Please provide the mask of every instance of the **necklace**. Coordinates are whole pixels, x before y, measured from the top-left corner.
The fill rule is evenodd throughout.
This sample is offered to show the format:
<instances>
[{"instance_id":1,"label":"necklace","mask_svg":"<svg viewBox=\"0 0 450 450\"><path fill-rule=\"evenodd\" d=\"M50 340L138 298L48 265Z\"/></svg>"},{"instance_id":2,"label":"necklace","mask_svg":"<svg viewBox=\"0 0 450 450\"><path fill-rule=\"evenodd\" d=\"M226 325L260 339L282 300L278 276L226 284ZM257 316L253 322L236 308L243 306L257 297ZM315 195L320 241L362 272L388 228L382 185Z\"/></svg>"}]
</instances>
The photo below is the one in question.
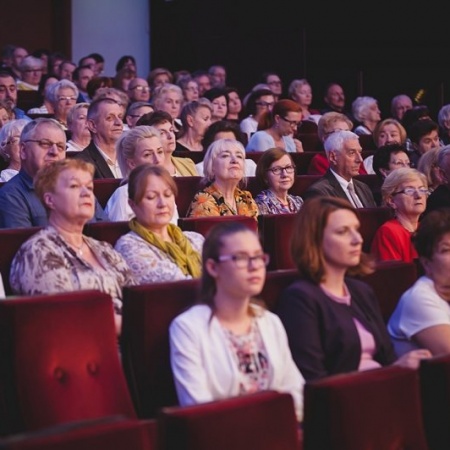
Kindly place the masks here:
<instances>
[{"instance_id":1,"label":"necklace","mask_svg":"<svg viewBox=\"0 0 450 450\"><path fill-rule=\"evenodd\" d=\"M73 244L71 245L74 247L75 247L77 255L80 257L84 256L83 255L83 249L82 251L84 244L84 240L81 245L79 247Z\"/></svg>"}]
</instances>

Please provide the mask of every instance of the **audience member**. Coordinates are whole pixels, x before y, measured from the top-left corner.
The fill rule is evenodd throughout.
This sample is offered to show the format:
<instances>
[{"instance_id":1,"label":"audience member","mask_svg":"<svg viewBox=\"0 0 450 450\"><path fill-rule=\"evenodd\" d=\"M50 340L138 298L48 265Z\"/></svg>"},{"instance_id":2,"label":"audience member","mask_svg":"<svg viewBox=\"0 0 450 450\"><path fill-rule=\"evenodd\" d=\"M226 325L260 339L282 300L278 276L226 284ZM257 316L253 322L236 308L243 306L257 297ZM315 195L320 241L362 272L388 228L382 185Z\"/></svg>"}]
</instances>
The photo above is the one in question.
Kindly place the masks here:
<instances>
[{"instance_id":1,"label":"audience member","mask_svg":"<svg viewBox=\"0 0 450 450\"><path fill-rule=\"evenodd\" d=\"M89 95L87 90L87 86L89 82L94 76L94 71L88 66L80 66L82 67L77 67L73 73L73 82L77 87L79 92L79 96L77 102L81 103L83 102L90 103L92 100Z\"/></svg>"},{"instance_id":2,"label":"audience member","mask_svg":"<svg viewBox=\"0 0 450 450\"><path fill-rule=\"evenodd\" d=\"M384 145L378 148L374 155L373 162L373 171L382 181L393 171L403 167L409 168L411 165L406 148L404 145L395 142Z\"/></svg>"},{"instance_id":3,"label":"audience member","mask_svg":"<svg viewBox=\"0 0 450 450\"><path fill-rule=\"evenodd\" d=\"M8 68L12 71L14 79L20 80L21 74L20 66L24 58L29 55L28 51L23 47L19 46L13 46L11 58Z\"/></svg>"},{"instance_id":4,"label":"audience member","mask_svg":"<svg viewBox=\"0 0 450 450\"><path fill-rule=\"evenodd\" d=\"M234 87L227 87L225 89L227 101L227 111L226 120L234 121L239 124L241 120L242 107L242 103L238 89Z\"/></svg>"},{"instance_id":5,"label":"audience member","mask_svg":"<svg viewBox=\"0 0 450 450\"><path fill-rule=\"evenodd\" d=\"M277 73L268 71L270 72L267 72L263 73L262 78L262 82L268 86L272 92L274 96L274 101L276 101L280 100L282 96L283 86L281 79Z\"/></svg>"},{"instance_id":6,"label":"audience member","mask_svg":"<svg viewBox=\"0 0 450 450\"><path fill-rule=\"evenodd\" d=\"M168 69L161 67L157 67L149 72L147 78L148 84L150 87L152 93L156 88L165 84L169 84L173 83L173 75Z\"/></svg>"},{"instance_id":7,"label":"audience member","mask_svg":"<svg viewBox=\"0 0 450 450\"><path fill-rule=\"evenodd\" d=\"M104 66L105 62L104 58L101 54L97 53L90 53L92 54L88 55L89 58L93 58L95 61L95 65L94 72L96 77L98 77L102 75L104 71Z\"/></svg>"},{"instance_id":8,"label":"audience member","mask_svg":"<svg viewBox=\"0 0 450 450\"><path fill-rule=\"evenodd\" d=\"M204 70L198 70L192 73L193 80L194 79L197 83L199 91L199 97L203 96L204 93L212 88L212 86L210 78L208 72Z\"/></svg>"},{"instance_id":9,"label":"audience member","mask_svg":"<svg viewBox=\"0 0 450 450\"><path fill-rule=\"evenodd\" d=\"M209 90L205 92L202 97L206 98L211 102L212 108L211 122L213 123L220 120L224 120L228 114L227 97L226 90L222 88L214 87Z\"/></svg>"},{"instance_id":10,"label":"audience member","mask_svg":"<svg viewBox=\"0 0 450 450\"><path fill-rule=\"evenodd\" d=\"M328 136L324 144L326 154L330 164L330 167L322 178L311 185L305 192L303 196L305 200L312 197L323 196L339 197L348 200L353 206L358 208L367 207L373 207L377 206L372 193L368 185L354 178L359 172L362 161L361 153L362 149L360 144L358 135L350 131L335 131Z\"/></svg>"},{"instance_id":11,"label":"audience member","mask_svg":"<svg viewBox=\"0 0 450 450\"><path fill-rule=\"evenodd\" d=\"M0 70L0 100L5 100L10 106L13 110L16 119L29 119L23 110L17 107L17 88L16 81L9 71Z\"/></svg>"},{"instance_id":12,"label":"audience member","mask_svg":"<svg viewBox=\"0 0 450 450\"><path fill-rule=\"evenodd\" d=\"M125 118L126 122L124 126L124 130L131 129L135 127L138 121L143 115L148 114L154 112L154 108L151 104L147 102L135 101L129 105Z\"/></svg>"},{"instance_id":13,"label":"audience member","mask_svg":"<svg viewBox=\"0 0 450 450\"><path fill-rule=\"evenodd\" d=\"M326 86L323 99L325 104L326 104L325 108L321 110L321 114L332 111L337 112L344 114L355 124L355 120L351 113L345 109L346 99L344 91L341 85L335 82L331 82Z\"/></svg>"},{"instance_id":14,"label":"audience member","mask_svg":"<svg viewBox=\"0 0 450 450\"><path fill-rule=\"evenodd\" d=\"M100 98L92 102L89 106L87 114L87 123L91 136L91 142L86 148L75 156L93 164L95 168L94 178L122 178L122 174L117 161L116 147L115 146L117 141L123 133L123 107L113 99L109 98Z\"/></svg>"},{"instance_id":15,"label":"audience member","mask_svg":"<svg viewBox=\"0 0 450 450\"><path fill-rule=\"evenodd\" d=\"M61 79L55 83L51 84L48 93L48 100L54 110L53 118L59 122L67 132L67 116L72 107L76 104L78 96L78 90L75 84L71 81L67 79Z\"/></svg>"},{"instance_id":16,"label":"audience member","mask_svg":"<svg viewBox=\"0 0 450 450\"><path fill-rule=\"evenodd\" d=\"M302 207L303 201L301 197L288 194L295 181L296 168L293 160L290 154L284 150L279 148L275 148L265 151L258 161L256 171L256 178L268 188L258 194L255 199L260 214L268 214L295 213Z\"/></svg>"},{"instance_id":17,"label":"audience member","mask_svg":"<svg viewBox=\"0 0 450 450\"><path fill-rule=\"evenodd\" d=\"M181 109L183 102L183 96L180 86L169 83L165 83L164 85L159 86L152 90L153 93L152 98L152 103L155 111L164 111L170 114L174 122L176 133L180 131L181 127L181 123L179 120Z\"/></svg>"},{"instance_id":18,"label":"audience member","mask_svg":"<svg viewBox=\"0 0 450 450\"><path fill-rule=\"evenodd\" d=\"M202 235L195 232L183 231L176 225L171 223L176 206L177 185L168 172L161 166L153 166L149 164L142 164L131 171L128 182L129 203L135 217L130 220L129 225L131 231L119 239L114 247L124 257L132 271L135 280L140 284L198 278L201 274L201 250L204 239Z\"/></svg>"},{"instance_id":19,"label":"audience member","mask_svg":"<svg viewBox=\"0 0 450 450\"><path fill-rule=\"evenodd\" d=\"M122 108L124 117L127 110L129 103L130 103L128 95L123 91L119 89L112 87L101 87L96 90L93 100L98 100L108 98L106 99L111 99L118 103Z\"/></svg>"},{"instance_id":20,"label":"audience member","mask_svg":"<svg viewBox=\"0 0 450 450\"><path fill-rule=\"evenodd\" d=\"M43 70L44 64L40 58L36 58L32 56L27 56L22 59L19 68L21 74L20 78L17 82L17 89L23 91L38 91L40 81L43 74Z\"/></svg>"},{"instance_id":21,"label":"audience member","mask_svg":"<svg viewBox=\"0 0 450 450\"><path fill-rule=\"evenodd\" d=\"M87 112L89 107L89 103L76 103L69 111L67 115L67 128L70 135L70 138L67 143L67 151L74 152L79 152L85 149L91 143L91 135L87 123Z\"/></svg>"},{"instance_id":22,"label":"audience member","mask_svg":"<svg viewBox=\"0 0 450 450\"><path fill-rule=\"evenodd\" d=\"M96 95L97 91L101 88L112 88L112 79L109 77L94 77L88 82L87 87L87 92L90 99L92 101Z\"/></svg>"},{"instance_id":23,"label":"audience member","mask_svg":"<svg viewBox=\"0 0 450 450\"><path fill-rule=\"evenodd\" d=\"M396 119L397 121L402 122L402 120L406 111L413 108L413 104L412 100L408 95L404 94L400 94L393 97L391 101L391 114L392 118Z\"/></svg>"},{"instance_id":24,"label":"audience member","mask_svg":"<svg viewBox=\"0 0 450 450\"><path fill-rule=\"evenodd\" d=\"M66 60L66 57L62 52L56 51L50 53L49 57L48 68L48 73L53 76L54 76L59 79L60 78L59 73L59 66L61 65L62 61Z\"/></svg>"},{"instance_id":25,"label":"audience member","mask_svg":"<svg viewBox=\"0 0 450 450\"><path fill-rule=\"evenodd\" d=\"M434 210L444 207L450 207L450 144L439 149L437 155L437 166L440 173L437 174L441 181L440 185L435 188L428 198L427 207L424 215L425 215Z\"/></svg>"},{"instance_id":26,"label":"audience member","mask_svg":"<svg viewBox=\"0 0 450 450\"><path fill-rule=\"evenodd\" d=\"M266 111L262 116L259 122L258 131L252 135L246 147L246 152L257 151L264 151L270 148L278 147L290 152L303 152L303 148L301 142L297 139L293 137L301 121L301 108L294 100L285 99L277 101L271 111Z\"/></svg>"},{"instance_id":27,"label":"audience member","mask_svg":"<svg viewBox=\"0 0 450 450\"><path fill-rule=\"evenodd\" d=\"M5 125L15 118L14 112L9 102L5 100L0 100L0 130Z\"/></svg>"},{"instance_id":28,"label":"audience member","mask_svg":"<svg viewBox=\"0 0 450 450\"><path fill-rule=\"evenodd\" d=\"M442 144L446 145L450 144L450 104L446 104L441 107L438 113L439 134Z\"/></svg>"},{"instance_id":29,"label":"audience member","mask_svg":"<svg viewBox=\"0 0 450 450\"><path fill-rule=\"evenodd\" d=\"M137 72L137 66L135 58L131 55L124 55L119 58L119 59L116 64L115 69L116 73L117 73L124 68L130 69L135 72Z\"/></svg>"},{"instance_id":30,"label":"audience member","mask_svg":"<svg viewBox=\"0 0 450 450\"><path fill-rule=\"evenodd\" d=\"M211 87L224 89L227 85L227 75L226 68L222 65L212 65L208 70L209 77L211 82Z\"/></svg>"},{"instance_id":31,"label":"audience member","mask_svg":"<svg viewBox=\"0 0 450 450\"><path fill-rule=\"evenodd\" d=\"M52 104L49 98L49 93L51 85L59 81L58 78L51 75L43 75L41 79L38 90L39 97L41 102L40 106L31 108L27 112L27 114L34 115L32 114L39 115L54 115L54 109Z\"/></svg>"},{"instance_id":32,"label":"audience member","mask_svg":"<svg viewBox=\"0 0 450 450\"><path fill-rule=\"evenodd\" d=\"M177 81L177 85L181 88L183 95L184 100L184 104L185 104L191 101L197 101L199 98L199 90L198 83L190 76L183 76Z\"/></svg>"},{"instance_id":33,"label":"audience member","mask_svg":"<svg viewBox=\"0 0 450 450\"><path fill-rule=\"evenodd\" d=\"M320 111L316 109L311 109L312 100L313 100L312 88L308 80L304 79L295 79L289 84L288 94L290 98L300 105L301 108L302 120L312 120L317 122L320 117Z\"/></svg>"},{"instance_id":34,"label":"audience member","mask_svg":"<svg viewBox=\"0 0 450 450\"><path fill-rule=\"evenodd\" d=\"M123 92L128 93L129 84L133 79L137 78L137 72L132 69L127 67L123 67L123 68L119 70L113 78L113 87Z\"/></svg>"},{"instance_id":35,"label":"audience member","mask_svg":"<svg viewBox=\"0 0 450 450\"><path fill-rule=\"evenodd\" d=\"M374 292L368 284L349 275L360 275L370 273L373 269L366 255L362 253L362 238L359 230L360 224L354 209L348 201L340 198L320 197L305 202L298 214L292 237L291 254L301 277L283 292L277 306L277 312L286 329L293 358L307 382L320 378L336 374L368 370L392 364L396 364L417 369L421 359L430 357L429 350L417 350L404 356L397 360Z\"/></svg>"},{"instance_id":36,"label":"audience member","mask_svg":"<svg viewBox=\"0 0 450 450\"><path fill-rule=\"evenodd\" d=\"M409 156L412 167L416 167L422 155L433 148L441 146L441 142L439 138L439 125L435 122L433 120L424 118L417 121L411 125L408 134L411 144L411 149Z\"/></svg>"},{"instance_id":37,"label":"audience member","mask_svg":"<svg viewBox=\"0 0 450 450\"><path fill-rule=\"evenodd\" d=\"M202 262L201 303L192 307L175 318L170 326L171 362L179 403L184 406L216 400L269 389L290 393L293 398L298 421L303 421L303 393L304 379L293 362L284 329L278 317L253 301L254 296L259 295L264 285L268 255L264 254L257 235L243 224L230 222L217 225L208 235L203 246Z\"/></svg>"},{"instance_id":38,"label":"audience member","mask_svg":"<svg viewBox=\"0 0 450 450\"><path fill-rule=\"evenodd\" d=\"M426 176L427 180L428 187L430 194L442 183L442 179L440 171L438 164L438 155L440 151L441 147L436 147L423 154L420 159L417 166L417 170L421 172Z\"/></svg>"},{"instance_id":39,"label":"audience member","mask_svg":"<svg viewBox=\"0 0 450 450\"><path fill-rule=\"evenodd\" d=\"M245 190L241 190L239 186L245 183L244 165L245 155L245 150L242 144L235 140L221 139L212 143L207 150L203 160L204 180L204 188L196 193L187 213L188 217L236 215L243 215L252 217L257 221L258 208L250 192Z\"/></svg>"},{"instance_id":40,"label":"audience member","mask_svg":"<svg viewBox=\"0 0 450 450\"><path fill-rule=\"evenodd\" d=\"M352 114L358 124L353 131L359 135L369 135L373 134L374 129L381 119L381 113L378 106L378 102L374 97L362 96L355 99L352 104Z\"/></svg>"},{"instance_id":41,"label":"audience member","mask_svg":"<svg viewBox=\"0 0 450 450\"><path fill-rule=\"evenodd\" d=\"M131 104L135 102L149 102L151 93L150 92L150 88L147 81L142 78L136 77L131 79L128 85L127 91Z\"/></svg>"},{"instance_id":42,"label":"audience member","mask_svg":"<svg viewBox=\"0 0 450 450\"><path fill-rule=\"evenodd\" d=\"M94 217L95 201L93 190L93 180L94 168L90 163L68 158L45 166L36 174L35 183L36 194L48 212L48 225L21 245L11 264L10 283L14 293L20 295L32 295L94 289L108 293L112 298L115 313L116 331L120 334L121 323L122 289L126 284L135 284L125 260L109 244L83 235L83 227Z\"/></svg>"},{"instance_id":43,"label":"audience member","mask_svg":"<svg viewBox=\"0 0 450 450\"><path fill-rule=\"evenodd\" d=\"M411 241L411 237L418 227L420 217L425 210L429 193L425 175L415 169L404 167L392 171L384 180L381 190L384 205L389 207L393 210L394 218L389 220L379 227L375 234L371 246L371 253L379 260L399 260L407 262L412 262L416 260L418 255Z\"/></svg>"},{"instance_id":44,"label":"audience member","mask_svg":"<svg viewBox=\"0 0 450 450\"><path fill-rule=\"evenodd\" d=\"M73 81L73 74L77 66L73 61L68 60L64 60L59 65L57 74L58 74L60 80L67 79L65 80Z\"/></svg>"},{"instance_id":45,"label":"audience member","mask_svg":"<svg viewBox=\"0 0 450 450\"><path fill-rule=\"evenodd\" d=\"M399 356L416 348L427 348L433 356L446 354L450 353L450 296L448 279L450 268L448 254L450 246L450 209L444 208L432 212L422 219L417 231L413 237L413 242L417 250L424 273L401 297L388 323L388 329L396 351Z\"/></svg>"},{"instance_id":46,"label":"audience member","mask_svg":"<svg viewBox=\"0 0 450 450\"><path fill-rule=\"evenodd\" d=\"M17 175L21 167L20 148L20 136L23 129L28 122L26 119L16 119L9 122L2 127L0 131L0 155L7 162L7 167L0 172L0 182L6 182L16 175Z\"/></svg>"}]
</instances>

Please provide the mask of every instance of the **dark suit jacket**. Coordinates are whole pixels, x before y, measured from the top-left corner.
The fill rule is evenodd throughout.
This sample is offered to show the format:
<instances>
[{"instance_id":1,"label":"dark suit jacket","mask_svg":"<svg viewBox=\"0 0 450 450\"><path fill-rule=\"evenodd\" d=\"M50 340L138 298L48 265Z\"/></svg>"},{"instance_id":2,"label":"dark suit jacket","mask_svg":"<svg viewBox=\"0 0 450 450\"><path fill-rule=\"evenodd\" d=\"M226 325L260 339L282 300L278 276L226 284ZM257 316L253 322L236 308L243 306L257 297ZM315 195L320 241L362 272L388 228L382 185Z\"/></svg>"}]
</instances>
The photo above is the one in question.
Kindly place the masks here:
<instances>
[{"instance_id":1,"label":"dark suit jacket","mask_svg":"<svg viewBox=\"0 0 450 450\"><path fill-rule=\"evenodd\" d=\"M342 198L348 200L348 197L336 178L329 168L324 176L310 186L302 196L304 200L322 195ZM359 180L353 179L353 182L355 190L364 207L376 207L377 205L369 186Z\"/></svg>"},{"instance_id":2,"label":"dark suit jacket","mask_svg":"<svg viewBox=\"0 0 450 450\"><path fill-rule=\"evenodd\" d=\"M427 206L425 211L422 217L423 217L431 211L439 208L446 207L450 207L450 188L446 185L440 185L432 192L428 198L427 202Z\"/></svg>"},{"instance_id":3,"label":"dark suit jacket","mask_svg":"<svg viewBox=\"0 0 450 450\"><path fill-rule=\"evenodd\" d=\"M73 157L76 158L82 159L93 164L95 168L94 178L115 178L114 174L109 167L106 161L100 153L95 145L91 140L91 143L81 152Z\"/></svg>"}]
</instances>

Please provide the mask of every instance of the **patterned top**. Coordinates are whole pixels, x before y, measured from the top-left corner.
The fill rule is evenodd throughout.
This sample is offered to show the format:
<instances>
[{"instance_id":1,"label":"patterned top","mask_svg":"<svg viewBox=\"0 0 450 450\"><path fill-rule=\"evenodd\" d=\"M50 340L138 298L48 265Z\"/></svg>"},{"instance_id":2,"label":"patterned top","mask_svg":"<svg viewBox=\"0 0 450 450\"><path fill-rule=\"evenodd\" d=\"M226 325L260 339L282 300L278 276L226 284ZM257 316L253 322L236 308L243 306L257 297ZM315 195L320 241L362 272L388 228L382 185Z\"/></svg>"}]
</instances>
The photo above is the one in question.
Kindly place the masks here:
<instances>
[{"instance_id":1,"label":"patterned top","mask_svg":"<svg viewBox=\"0 0 450 450\"><path fill-rule=\"evenodd\" d=\"M115 249L120 253L128 264L135 280L139 284L155 282L172 281L193 278L189 275L184 275L180 268L166 253L147 242L134 232L131 231L119 238L115 245ZM193 248L201 254L204 238L200 233L184 231L183 233L190 242Z\"/></svg>"},{"instance_id":2,"label":"patterned top","mask_svg":"<svg viewBox=\"0 0 450 450\"><path fill-rule=\"evenodd\" d=\"M193 200L190 205L187 215L189 217L215 216L242 215L252 217L257 221L258 212L258 208L250 192L236 188L234 195L236 201L237 211L235 211L227 204L223 195L213 183L196 193Z\"/></svg>"},{"instance_id":3,"label":"patterned top","mask_svg":"<svg viewBox=\"0 0 450 450\"><path fill-rule=\"evenodd\" d=\"M268 189L261 192L256 196L255 201L257 205L259 210L259 214L265 215L266 214L272 214L293 213L298 212L303 204L303 199L299 196L295 196L288 194L288 205L283 205L282 203L275 195L271 190Z\"/></svg>"},{"instance_id":4,"label":"patterned top","mask_svg":"<svg viewBox=\"0 0 450 450\"><path fill-rule=\"evenodd\" d=\"M224 331L229 341L231 349L236 358L236 363L242 376L240 383L240 394L251 393L269 389L269 363L268 358L261 335L255 321L253 319L250 330L247 334L237 335L224 327Z\"/></svg>"},{"instance_id":5,"label":"patterned top","mask_svg":"<svg viewBox=\"0 0 450 450\"><path fill-rule=\"evenodd\" d=\"M10 276L10 282L13 292L20 295L30 295L96 289L111 295L116 313L121 313L122 301L122 288L126 285L136 284L126 262L119 253L115 251L109 243L96 240L86 236L82 238L94 254L103 268L93 267L83 259L79 257L73 248L68 245L55 228L48 226L31 237L20 247L12 262Z\"/></svg>"}]
</instances>

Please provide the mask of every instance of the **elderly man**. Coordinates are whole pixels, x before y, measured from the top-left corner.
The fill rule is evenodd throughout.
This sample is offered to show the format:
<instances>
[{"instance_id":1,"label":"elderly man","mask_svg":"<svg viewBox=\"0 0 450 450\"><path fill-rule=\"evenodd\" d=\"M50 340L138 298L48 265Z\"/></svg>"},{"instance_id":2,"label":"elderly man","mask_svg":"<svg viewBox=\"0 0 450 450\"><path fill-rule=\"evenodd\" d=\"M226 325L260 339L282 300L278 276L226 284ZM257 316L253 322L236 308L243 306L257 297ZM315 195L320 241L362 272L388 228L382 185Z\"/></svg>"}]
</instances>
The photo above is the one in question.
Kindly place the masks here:
<instances>
[{"instance_id":1,"label":"elderly man","mask_svg":"<svg viewBox=\"0 0 450 450\"><path fill-rule=\"evenodd\" d=\"M362 149L360 144L358 135L350 131L336 131L327 138L324 144L325 150L330 166L324 176L309 187L302 197L306 199L320 195L338 197L348 200L355 208L372 207L377 206L372 193L368 185L353 178L359 174L360 167L363 160L361 155Z\"/></svg>"},{"instance_id":2,"label":"elderly man","mask_svg":"<svg viewBox=\"0 0 450 450\"><path fill-rule=\"evenodd\" d=\"M130 129L135 127L138 121L143 115L148 114L154 111L153 107L150 103L146 102L137 101L130 104L127 111L125 118L126 122L124 129Z\"/></svg>"},{"instance_id":3,"label":"elderly man","mask_svg":"<svg viewBox=\"0 0 450 450\"><path fill-rule=\"evenodd\" d=\"M324 95L323 100L326 106L321 112L322 115L327 112L333 111L338 112L344 114L355 124L355 120L350 111L346 110L345 106L346 104L346 99L343 87L339 83L332 82L327 85L325 91Z\"/></svg>"},{"instance_id":4,"label":"elderly man","mask_svg":"<svg viewBox=\"0 0 450 450\"><path fill-rule=\"evenodd\" d=\"M16 81L11 72L7 70L0 70L0 100L5 100L12 109L13 109L16 119L29 119L29 118L22 109L17 108L17 86Z\"/></svg>"},{"instance_id":5,"label":"elderly man","mask_svg":"<svg viewBox=\"0 0 450 450\"><path fill-rule=\"evenodd\" d=\"M24 128L20 137L20 148L21 168L18 174L5 184L0 190L0 228L20 228L47 225L47 212L34 191L33 180L39 169L55 161L64 159L66 154L66 135L61 125L53 119L39 118L28 123ZM97 201L94 221L109 220Z\"/></svg>"},{"instance_id":6,"label":"elderly man","mask_svg":"<svg viewBox=\"0 0 450 450\"><path fill-rule=\"evenodd\" d=\"M94 178L122 178L122 174L117 160L116 149L116 143L123 133L123 126L124 108L116 101L110 98L100 98L93 101L89 106L87 114L87 124L92 136L91 143L81 152L76 157L92 163L95 167L95 171Z\"/></svg>"}]
</instances>

